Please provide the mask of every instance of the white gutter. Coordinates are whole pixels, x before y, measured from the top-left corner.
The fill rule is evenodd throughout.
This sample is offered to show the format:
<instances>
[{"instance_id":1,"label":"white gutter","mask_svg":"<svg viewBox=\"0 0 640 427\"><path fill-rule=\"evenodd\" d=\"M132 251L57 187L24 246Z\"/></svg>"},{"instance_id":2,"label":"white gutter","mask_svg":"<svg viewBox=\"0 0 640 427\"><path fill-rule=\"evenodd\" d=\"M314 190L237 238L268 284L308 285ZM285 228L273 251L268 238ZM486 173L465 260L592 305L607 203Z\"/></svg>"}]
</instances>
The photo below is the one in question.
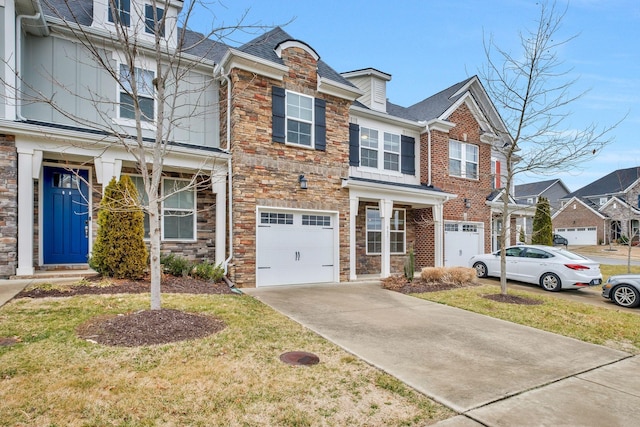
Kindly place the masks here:
<instances>
[{"instance_id":1,"label":"white gutter","mask_svg":"<svg viewBox=\"0 0 640 427\"><path fill-rule=\"evenodd\" d=\"M16 116L18 120L26 121L26 118L22 116L21 106L22 107L20 96L22 91L21 76L21 44L22 22L23 19L37 19L41 16L40 11L34 15L19 15L16 19L16 59L15 86L16 90L15 94Z\"/></svg>"},{"instance_id":2,"label":"white gutter","mask_svg":"<svg viewBox=\"0 0 640 427\"><path fill-rule=\"evenodd\" d=\"M42 15L41 6L39 2L35 2L35 6L37 11L34 15L19 15L16 17L15 42L15 58L16 63L15 76L15 96L16 118L22 121L26 121L26 118L22 116L21 112L22 103L20 97L22 92L21 71L21 48L22 20L27 19L38 20ZM46 22L45 24L45 34L46 32Z\"/></svg>"}]
</instances>

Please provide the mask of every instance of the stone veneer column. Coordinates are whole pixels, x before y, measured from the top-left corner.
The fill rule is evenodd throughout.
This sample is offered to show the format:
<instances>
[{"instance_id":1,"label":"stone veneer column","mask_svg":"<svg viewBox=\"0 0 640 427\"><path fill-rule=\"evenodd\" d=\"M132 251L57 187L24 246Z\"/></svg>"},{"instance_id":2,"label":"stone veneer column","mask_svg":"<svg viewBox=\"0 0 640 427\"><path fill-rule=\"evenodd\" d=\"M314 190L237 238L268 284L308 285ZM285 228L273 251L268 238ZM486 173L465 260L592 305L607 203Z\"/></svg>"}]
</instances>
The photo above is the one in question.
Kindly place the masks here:
<instances>
[{"instance_id":1,"label":"stone veneer column","mask_svg":"<svg viewBox=\"0 0 640 427\"><path fill-rule=\"evenodd\" d=\"M15 275L17 250L17 224L18 220L16 188L17 190L17 155L14 140L12 136L8 136L0 135L0 212L2 213L0 217L0 278L6 278Z\"/></svg>"}]
</instances>

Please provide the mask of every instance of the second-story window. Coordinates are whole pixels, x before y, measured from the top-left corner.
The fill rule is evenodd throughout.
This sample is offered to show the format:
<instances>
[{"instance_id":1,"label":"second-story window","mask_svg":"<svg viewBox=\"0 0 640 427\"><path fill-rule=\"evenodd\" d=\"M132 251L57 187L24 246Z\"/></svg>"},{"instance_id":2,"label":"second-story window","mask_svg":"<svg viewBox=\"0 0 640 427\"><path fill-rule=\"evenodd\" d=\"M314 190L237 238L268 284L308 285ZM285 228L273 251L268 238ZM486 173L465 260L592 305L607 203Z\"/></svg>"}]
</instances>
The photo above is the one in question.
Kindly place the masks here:
<instances>
[{"instance_id":1,"label":"second-story window","mask_svg":"<svg viewBox=\"0 0 640 427\"><path fill-rule=\"evenodd\" d=\"M313 127L313 98L311 97L290 92L287 92L286 116L287 118L287 142L290 143L311 147L313 139L312 131Z\"/></svg>"},{"instance_id":2,"label":"second-story window","mask_svg":"<svg viewBox=\"0 0 640 427\"><path fill-rule=\"evenodd\" d=\"M401 148L400 139L400 135L387 132L379 132L378 130L362 127L360 130L360 166L374 168L379 168L381 164L384 170L397 172L400 171L400 154ZM379 133L383 134L383 142L382 147L380 146Z\"/></svg>"},{"instance_id":3,"label":"second-story window","mask_svg":"<svg viewBox=\"0 0 640 427\"><path fill-rule=\"evenodd\" d=\"M450 139L449 146L449 175L459 177L473 179L478 179L478 166L479 158L478 151L478 146L471 144L464 143Z\"/></svg>"},{"instance_id":4,"label":"second-story window","mask_svg":"<svg viewBox=\"0 0 640 427\"><path fill-rule=\"evenodd\" d=\"M385 132L384 135L384 169L392 171L399 171L400 167L400 135L393 134Z\"/></svg>"},{"instance_id":5,"label":"second-story window","mask_svg":"<svg viewBox=\"0 0 640 427\"><path fill-rule=\"evenodd\" d=\"M108 21L112 23L120 23L124 26L130 26L130 0L108 0ZM115 10L115 16L113 15Z\"/></svg>"},{"instance_id":6,"label":"second-story window","mask_svg":"<svg viewBox=\"0 0 640 427\"><path fill-rule=\"evenodd\" d=\"M121 63L120 68L120 81L122 85L120 88L120 118L129 119L135 119L135 109L134 96L137 96L141 114L141 120L149 122L154 121L154 91L153 86L154 72L135 67L132 73L127 65ZM133 90L134 82L136 91L135 95Z\"/></svg>"},{"instance_id":7,"label":"second-story window","mask_svg":"<svg viewBox=\"0 0 640 427\"><path fill-rule=\"evenodd\" d=\"M361 166L374 168L378 168L378 131L376 130L365 128L361 128L360 137L361 157L360 162Z\"/></svg>"},{"instance_id":8,"label":"second-story window","mask_svg":"<svg viewBox=\"0 0 640 427\"><path fill-rule=\"evenodd\" d=\"M156 22L158 26L158 35L163 37L165 32L165 27L163 19L164 11L162 8L155 8L155 15L153 5L145 5L145 32L149 34L155 34L156 30Z\"/></svg>"}]
</instances>

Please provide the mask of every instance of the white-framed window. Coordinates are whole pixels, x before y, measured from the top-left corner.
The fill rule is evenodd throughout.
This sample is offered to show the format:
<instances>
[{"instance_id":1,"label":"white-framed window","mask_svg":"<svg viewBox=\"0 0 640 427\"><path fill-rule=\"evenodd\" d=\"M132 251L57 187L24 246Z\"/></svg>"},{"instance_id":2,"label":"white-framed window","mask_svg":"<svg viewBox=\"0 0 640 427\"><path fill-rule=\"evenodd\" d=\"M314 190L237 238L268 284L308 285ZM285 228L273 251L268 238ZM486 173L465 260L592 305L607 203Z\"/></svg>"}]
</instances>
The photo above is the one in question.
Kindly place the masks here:
<instances>
[{"instance_id":1,"label":"white-framed window","mask_svg":"<svg viewBox=\"0 0 640 427\"><path fill-rule=\"evenodd\" d=\"M389 132L385 132L375 129L364 127L360 127L360 166L379 169L382 164L382 170L400 172L401 135ZM380 144L380 134L382 134L382 147Z\"/></svg>"},{"instance_id":2,"label":"white-framed window","mask_svg":"<svg viewBox=\"0 0 640 427\"><path fill-rule=\"evenodd\" d=\"M138 194L138 198L141 206L145 207L149 204L147 195L144 186L144 182L142 176L136 175L128 175L136 188ZM150 229L149 216L148 212L144 209L144 238L147 239L150 237Z\"/></svg>"},{"instance_id":3,"label":"white-framed window","mask_svg":"<svg viewBox=\"0 0 640 427\"><path fill-rule=\"evenodd\" d=\"M155 9L155 17L154 14L154 6L150 4L145 4L145 33L150 34L155 34L156 22L158 23L158 32L159 36L164 37L165 33L165 27L163 19L164 13L164 9L157 7Z\"/></svg>"},{"instance_id":4,"label":"white-framed window","mask_svg":"<svg viewBox=\"0 0 640 427\"><path fill-rule=\"evenodd\" d=\"M400 135L384 132L384 169L392 171L400 171Z\"/></svg>"},{"instance_id":5,"label":"white-framed window","mask_svg":"<svg viewBox=\"0 0 640 427\"><path fill-rule=\"evenodd\" d=\"M314 98L308 96L287 91L286 94L286 121L287 129L286 134L288 143L300 145L308 147L313 147L314 109L313 110Z\"/></svg>"},{"instance_id":6,"label":"white-framed window","mask_svg":"<svg viewBox=\"0 0 640 427\"><path fill-rule=\"evenodd\" d=\"M162 236L163 240L195 240L196 232L196 196L194 188L186 188L191 184L189 180L170 178L164 178L162 184L163 188L162 219Z\"/></svg>"},{"instance_id":7,"label":"white-framed window","mask_svg":"<svg viewBox=\"0 0 640 427\"><path fill-rule=\"evenodd\" d=\"M478 179L479 149L477 145L465 143L453 140L449 140L449 175L459 177L473 179Z\"/></svg>"},{"instance_id":8,"label":"white-framed window","mask_svg":"<svg viewBox=\"0 0 640 427\"><path fill-rule=\"evenodd\" d=\"M605 204L606 204L607 200L608 200L607 197L602 197L600 198L599 199L599 205L601 206Z\"/></svg>"},{"instance_id":9,"label":"white-framed window","mask_svg":"<svg viewBox=\"0 0 640 427\"><path fill-rule=\"evenodd\" d=\"M133 84L135 83L138 101L140 108L142 121L151 122L155 121L155 105L153 81L155 74L151 71L136 67L134 67L133 74L127 64L120 64L120 77L119 94L120 100L119 113L119 117L123 119L135 119Z\"/></svg>"},{"instance_id":10,"label":"white-framed window","mask_svg":"<svg viewBox=\"0 0 640 427\"><path fill-rule=\"evenodd\" d=\"M378 168L378 154L379 150L378 137L378 132L377 130L361 127L360 132L360 165L365 167Z\"/></svg>"},{"instance_id":11,"label":"white-framed window","mask_svg":"<svg viewBox=\"0 0 640 427\"><path fill-rule=\"evenodd\" d=\"M382 251L382 219L378 208L368 207L366 210L366 242L367 254L380 254ZM404 254L406 245L406 211L403 209L393 209L390 224L390 250L391 254Z\"/></svg>"},{"instance_id":12,"label":"white-framed window","mask_svg":"<svg viewBox=\"0 0 640 427\"><path fill-rule=\"evenodd\" d=\"M130 0L107 0L108 17L108 21L112 23L120 23L124 26L130 26L130 19L131 15L130 8ZM116 12L114 17L114 11Z\"/></svg>"}]
</instances>

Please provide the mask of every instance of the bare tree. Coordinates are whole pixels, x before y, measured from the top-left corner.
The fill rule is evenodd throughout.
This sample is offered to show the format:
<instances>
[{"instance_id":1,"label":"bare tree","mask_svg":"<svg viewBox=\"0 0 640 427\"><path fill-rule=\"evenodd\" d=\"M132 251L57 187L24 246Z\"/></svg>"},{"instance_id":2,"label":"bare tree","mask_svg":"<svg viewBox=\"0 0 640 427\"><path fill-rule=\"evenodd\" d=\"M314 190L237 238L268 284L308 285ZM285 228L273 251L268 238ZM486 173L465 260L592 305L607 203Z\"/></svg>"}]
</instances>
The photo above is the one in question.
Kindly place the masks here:
<instances>
[{"instance_id":1,"label":"bare tree","mask_svg":"<svg viewBox=\"0 0 640 427\"><path fill-rule=\"evenodd\" d=\"M519 34L520 48L518 52L512 53L499 47L491 36L483 42L487 62L479 72L489 96L497 106L507 130L505 134L499 136L502 143L495 148L505 159L504 179L506 191L504 192L502 213L505 225L500 232L500 246L504 249L509 231L509 200L515 176L521 173L551 174L578 168L580 163L591 158L613 140L608 135L617 125L601 128L595 123L582 130L566 129L565 121L570 115L569 107L585 94L572 95L571 90L576 80L569 76L571 69L565 69L556 52L576 37L559 38L562 21L568 9L558 10L555 3L550 5L541 1L539 15L535 22L535 27ZM505 251L501 251L501 294L507 294Z\"/></svg>"},{"instance_id":2,"label":"bare tree","mask_svg":"<svg viewBox=\"0 0 640 427\"><path fill-rule=\"evenodd\" d=\"M195 33L188 30L190 22L196 13L211 12L208 2L193 1L185 2L179 15L167 13L177 6L175 1L167 0L132 1L126 3L129 10L122 10L123 1L107 0L109 23L102 31L85 25L86 17L92 15L91 9L80 7L89 3L70 0L42 0L48 9L56 31L76 42L81 49L66 53L71 61L81 62L91 67L103 78L111 81L120 93L120 99L113 99L100 91L100 85L67 84L64 78L44 69L39 71L55 85L56 89L51 93L44 92L20 76L16 91L22 103L45 103L60 115L78 126L94 130L105 136L104 140L117 142L133 158L144 185L144 210L149 216L149 232L151 287L151 310L161 309L161 201L174 194L196 188L213 177L214 155L202 159L201 164L191 175L189 183L160 191L165 158L180 144L174 144L176 131L189 132L189 119L213 117L220 107L206 96L216 89L213 73L201 71L214 69L209 53L220 47L215 42L240 29L263 29L261 25L243 26L246 13L231 25L217 24L215 15L211 15L212 28L203 33ZM69 110L63 100L71 97L81 99L95 110L91 115ZM129 119L126 126L112 119L117 108Z\"/></svg>"}]
</instances>

